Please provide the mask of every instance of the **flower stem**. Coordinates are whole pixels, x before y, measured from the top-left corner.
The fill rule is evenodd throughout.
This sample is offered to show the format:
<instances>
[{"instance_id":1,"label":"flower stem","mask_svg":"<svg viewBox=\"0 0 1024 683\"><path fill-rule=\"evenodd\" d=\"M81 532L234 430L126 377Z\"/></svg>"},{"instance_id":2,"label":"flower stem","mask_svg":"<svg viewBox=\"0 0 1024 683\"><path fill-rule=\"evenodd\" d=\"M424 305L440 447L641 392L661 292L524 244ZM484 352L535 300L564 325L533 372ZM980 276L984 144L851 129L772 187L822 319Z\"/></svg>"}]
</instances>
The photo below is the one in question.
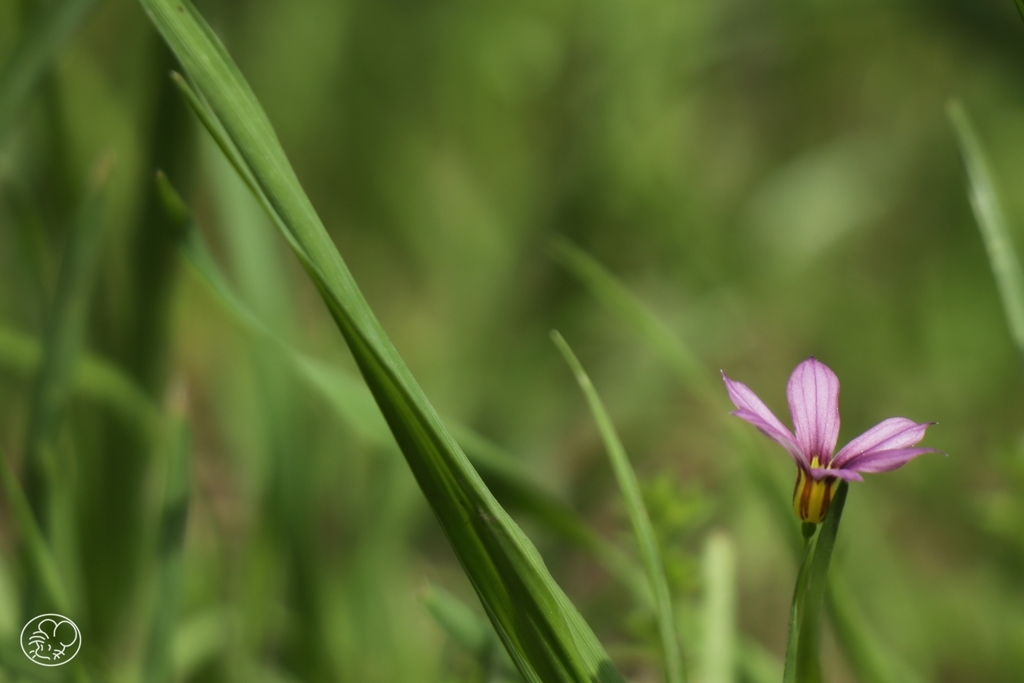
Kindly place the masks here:
<instances>
[{"instance_id":1,"label":"flower stem","mask_svg":"<svg viewBox=\"0 0 1024 683\"><path fill-rule=\"evenodd\" d=\"M802 603L802 611L797 648L795 680L799 683L821 683L822 677L820 658L820 615L826 589L830 562L848 490L848 485L845 481L840 483L825 520L814 544L813 557L810 562Z\"/></svg>"},{"instance_id":2,"label":"flower stem","mask_svg":"<svg viewBox=\"0 0 1024 683\"><path fill-rule=\"evenodd\" d=\"M820 614L827 582L828 570L848 489L847 482L841 482L826 517L816 538L812 539L816 530L816 525L808 523L803 524L804 551L794 590L790 614L784 670L783 683L821 683L822 677L820 662Z\"/></svg>"},{"instance_id":3,"label":"flower stem","mask_svg":"<svg viewBox=\"0 0 1024 683\"><path fill-rule=\"evenodd\" d=\"M803 553L794 589L790 613L787 642L784 664L784 672L783 683L795 683L798 637L802 611L802 604L807 582L808 569L811 563L812 553L812 538L817 525L810 523L804 523L801 528L803 536Z\"/></svg>"}]
</instances>

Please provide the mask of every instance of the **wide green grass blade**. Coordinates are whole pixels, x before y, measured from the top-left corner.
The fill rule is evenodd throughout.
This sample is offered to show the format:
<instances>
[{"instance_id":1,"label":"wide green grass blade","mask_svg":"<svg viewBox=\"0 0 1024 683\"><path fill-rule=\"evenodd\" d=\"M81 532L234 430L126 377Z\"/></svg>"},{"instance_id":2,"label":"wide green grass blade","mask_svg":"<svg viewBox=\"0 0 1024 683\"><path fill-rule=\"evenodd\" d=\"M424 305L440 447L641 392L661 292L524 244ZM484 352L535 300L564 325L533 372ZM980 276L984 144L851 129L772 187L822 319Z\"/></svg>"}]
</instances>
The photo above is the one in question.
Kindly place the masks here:
<instances>
[{"instance_id":1,"label":"wide green grass blade","mask_svg":"<svg viewBox=\"0 0 1024 683\"><path fill-rule=\"evenodd\" d=\"M227 53L195 8L185 0L141 0L141 4L178 58L203 101L232 142L266 202L271 215L298 256L334 318L422 490L511 657L526 680L547 683L559 681L621 681L600 643L547 571L537 551L488 490L434 410L371 311L302 188L258 102Z\"/></svg>"},{"instance_id":2,"label":"wide green grass blade","mask_svg":"<svg viewBox=\"0 0 1024 683\"><path fill-rule=\"evenodd\" d=\"M301 352L280 338L252 312L235 292L212 255L190 213L190 225L181 246L186 259L228 313L249 332L268 342L280 352L299 377L324 397L332 408L361 439L379 448L392 448L395 442L366 384L342 367ZM466 452L472 463L499 499L541 522L548 530L588 552L608 571L628 588L637 600L650 604L650 591L642 570L620 549L597 534L566 504L539 486L512 456L474 431L456 421L448 420L449 429ZM162 173L156 178L168 210L176 214L187 211L179 196Z\"/></svg>"},{"instance_id":3,"label":"wide green grass blade","mask_svg":"<svg viewBox=\"0 0 1024 683\"><path fill-rule=\"evenodd\" d=\"M956 133L966 169L968 179L970 202L984 242L990 263L1000 294L1005 314L1012 338L1020 353L1024 356L1024 277L1011 239L1005 214L996 186L989 161L964 107L956 100L948 104L947 111Z\"/></svg>"},{"instance_id":4,"label":"wide green grass blade","mask_svg":"<svg viewBox=\"0 0 1024 683\"><path fill-rule=\"evenodd\" d=\"M44 4L37 17L29 26L0 73L0 143L2 143L11 125L37 82L71 38L98 4L100 0L62 0Z\"/></svg>"},{"instance_id":5,"label":"wide green grass blade","mask_svg":"<svg viewBox=\"0 0 1024 683\"><path fill-rule=\"evenodd\" d=\"M686 679L671 597L658 542L641 494L640 486L621 441L605 408L583 367L563 337L557 332L552 332L552 339L570 367L588 403L607 451L616 479L623 497L654 599L654 607L659 630L665 678L667 683L680 683Z\"/></svg>"}]
</instances>

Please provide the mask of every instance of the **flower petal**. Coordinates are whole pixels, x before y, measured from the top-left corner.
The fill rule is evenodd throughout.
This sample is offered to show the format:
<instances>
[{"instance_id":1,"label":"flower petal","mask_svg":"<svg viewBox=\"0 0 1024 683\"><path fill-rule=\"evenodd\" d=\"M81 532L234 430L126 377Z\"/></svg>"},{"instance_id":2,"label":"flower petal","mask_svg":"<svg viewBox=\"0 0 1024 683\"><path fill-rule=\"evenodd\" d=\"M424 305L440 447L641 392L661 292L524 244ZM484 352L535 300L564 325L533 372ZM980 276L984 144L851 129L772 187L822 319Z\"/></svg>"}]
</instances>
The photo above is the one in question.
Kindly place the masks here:
<instances>
[{"instance_id":1,"label":"flower petal","mask_svg":"<svg viewBox=\"0 0 1024 683\"><path fill-rule=\"evenodd\" d=\"M787 394L794 425L797 444L809 459L817 456L823 464L830 461L838 436L840 421L838 406L839 384L838 377L825 365L812 356L797 366L790 378L787 388Z\"/></svg>"},{"instance_id":2,"label":"flower petal","mask_svg":"<svg viewBox=\"0 0 1024 683\"><path fill-rule=\"evenodd\" d=\"M879 451L884 451L909 448L915 445L924 437L926 429L934 423L917 423L906 418L897 417L888 419L871 428L845 445L835 456L832 462L832 467L839 468L847 467L847 463L852 459Z\"/></svg>"},{"instance_id":3,"label":"flower petal","mask_svg":"<svg viewBox=\"0 0 1024 683\"><path fill-rule=\"evenodd\" d=\"M847 469L817 468L812 468L810 471L811 477L815 480L820 480L826 477L833 477L843 479L847 481L862 482L863 478L859 473L853 470Z\"/></svg>"},{"instance_id":4,"label":"flower petal","mask_svg":"<svg viewBox=\"0 0 1024 683\"><path fill-rule=\"evenodd\" d=\"M876 473L885 472L897 469L916 457L928 453L938 453L939 451L929 448L900 448L889 450L875 450L850 458L841 471L851 471L870 473Z\"/></svg>"},{"instance_id":5,"label":"flower petal","mask_svg":"<svg viewBox=\"0 0 1024 683\"><path fill-rule=\"evenodd\" d=\"M797 463L805 469L809 468L809 460L797 444L796 440L792 434L754 393L747 386L742 383L734 381L727 377L723 371L722 376L731 400L737 408L732 414L746 421L754 426L767 436L781 445L788 451Z\"/></svg>"}]
</instances>

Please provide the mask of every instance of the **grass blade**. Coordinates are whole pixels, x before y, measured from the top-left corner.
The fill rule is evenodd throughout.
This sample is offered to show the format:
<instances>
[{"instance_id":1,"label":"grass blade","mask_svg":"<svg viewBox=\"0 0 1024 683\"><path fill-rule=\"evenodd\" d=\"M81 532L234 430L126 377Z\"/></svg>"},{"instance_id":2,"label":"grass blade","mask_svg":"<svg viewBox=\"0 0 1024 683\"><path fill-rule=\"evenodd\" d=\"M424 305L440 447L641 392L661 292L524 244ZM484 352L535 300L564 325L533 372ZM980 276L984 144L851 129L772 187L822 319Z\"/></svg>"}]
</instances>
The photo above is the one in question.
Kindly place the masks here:
<instances>
[{"instance_id":1,"label":"grass blade","mask_svg":"<svg viewBox=\"0 0 1024 683\"><path fill-rule=\"evenodd\" d=\"M474 654L481 663L485 662L492 654L496 642L489 624L477 616L470 607L440 587L429 584L422 596L423 602L433 617L457 643Z\"/></svg>"},{"instance_id":2,"label":"grass blade","mask_svg":"<svg viewBox=\"0 0 1024 683\"><path fill-rule=\"evenodd\" d=\"M165 468L164 497L159 522L159 532L157 540L158 586L143 674L144 683L165 683L174 679L171 644L178 617L181 588L184 573L182 553L188 517L191 482L191 433L185 413L184 389L179 387L172 404Z\"/></svg>"},{"instance_id":3,"label":"grass blade","mask_svg":"<svg viewBox=\"0 0 1024 683\"><path fill-rule=\"evenodd\" d=\"M598 302L604 306L617 318L624 322L627 328L635 330L662 358L688 386L699 388L702 393L710 393L711 387L708 375L698 357L673 334L654 313L642 304L613 276L594 258L565 238L557 237L551 241L551 256L585 285Z\"/></svg>"},{"instance_id":4,"label":"grass blade","mask_svg":"<svg viewBox=\"0 0 1024 683\"><path fill-rule=\"evenodd\" d=\"M56 57L98 4L98 0L64 0L60 2L45 4L36 19L31 24L0 72L0 142L2 142L33 87Z\"/></svg>"},{"instance_id":5,"label":"grass blade","mask_svg":"<svg viewBox=\"0 0 1024 683\"><path fill-rule=\"evenodd\" d=\"M72 396L80 396L103 404L123 417L126 423L138 425L151 433L160 419L158 408L134 380L109 361L87 351L81 351L71 381ZM42 345L36 337L0 324L0 366L24 376L33 376L38 373L43 357Z\"/></svg>"},{"instance_id":6,"label":"grass blade","mask_svg":"<svg viewBox=\"0 0 1024 683\"><path fill-rule=\"evenodd\" d=\"M421 488L511 657L527 682L575 681L582 683L621 681L600 643L550 575L533 546L490 493L421 390L367 304L296 177L261 106L215 35L188 0L139 0L183 66L198 93L233 144L258 187L271 216L299 258L337 324Z\"/></svg>"},{"instance_id":7,"label":"grass blade","mask_svg":"<svg viewBox=\"0 0 1024 683\"><path fill-rule=\"evenodd\" d=\"M341 367L299 351L280 338L252 312L235 292L213 257L190 213L190 226L182 247L186 259L229 314L249 332L265 340L280 351L300 378L322 395L361 439L380 448L393 448L394 442L389 429L365 384ZM512 456L474 431L455 421L449 421L449 428L487 484L500 500L531 515L550 531L588 552L642 603L651 604L649 587L641 569L616 546L599 536L566 504L542 488L520 467ZM158 174L157 180L169 211L177 213L187 210L176 191L162 174Z\"/></svg>"},{"instance_id":8,"label":"grass blade","mask_svg":"<svg viewBox=\"0 0 1024 683\"><path fill-rule=\"evenodd\" d=\"M643 500L638 480L610 418L584 369L560 333L552 331L552 339L570 367L588 403L602 438L623 497L654 599L654 605L660 637L665 678L667 683L679 683L685 680L685 676L671 597L658 543Z\"/></svg>"},{"instance_id":9,"label":"grass blade","mask_svg":"<svg viewBox=\"0 0 1024 683\"><path fill-rule=\"evenodd\" d=\"M70 613L70 603L55 561L27 498L4 453L0 450L0 483L10 512L20 537L26 548L28 558L48 603L45 607L50 608L64 614Z\"/></svg>"},{"instance_id":10,"label":"grass blade","mask_svg":"<svg viewBox=\"0 0 1024 683\"><path fill-rule=\"evenodd\" d=\"M1024 276L1011 240L1006 219L988 160L980 141L963 106L956 100L947 105L947 111L957 136L968 178L970 202L984 242L990 263L1000 294L1005 314L1012 338L1019 352L1024 356Z\"/></svg>"},{"instance_id":11,"label":"grass blade","mask_svg":"<svg viewBox=\"0 0 1024 683\"><path fill-rule=\"evenodd\" d=\"M430 584L424 592L422 599L429 612L453 640L472 654L478 663L486 681L521 680L502 650L491 626L467 605L456 597L440 587Z\"/></svg>"},{"instance_id":12,"label":"grass blade","mask_svg":"<svg viewBox=\"0 0 1024 683\"><path fill-rule=\"evenodd\" d=\"M703 558L703 577L704 593L702 657L700 661L701 673L698 679L703 683L732 683L735 678L735 640L736 628L735 619L736 585L735 550L731 538L722 531L711 534L706 542Z\"/></svg>"},{"instance_id":13,"label":"grass blade","mask_svg":"<svg viewBox=\"0 0 1024 683\"><path fill-rule=\"evenodd\" d=\"M745 683L777 683L782 679L783 673L782 663L762 646L751 638L741 638L738 644L737 666L740 678Z\"/></svg>"},{"instance_id":14,"label":"grass blade","mask_svg":"<svg viewBox=\"0 0 1024 683\"><path fill-rule=\"evenodd\" d=\"M50 510L50 474L55 463L49 462L49 455L69 397L84 337L91 294L96 278L103 239L105 187L110 169L109 159L96 168L71 231L62 262L53 306L47 321L41 363L36 379L30 410L26 450L27 493L34 513L44 534L48 534Z\"/></svg>"}]
</instances>

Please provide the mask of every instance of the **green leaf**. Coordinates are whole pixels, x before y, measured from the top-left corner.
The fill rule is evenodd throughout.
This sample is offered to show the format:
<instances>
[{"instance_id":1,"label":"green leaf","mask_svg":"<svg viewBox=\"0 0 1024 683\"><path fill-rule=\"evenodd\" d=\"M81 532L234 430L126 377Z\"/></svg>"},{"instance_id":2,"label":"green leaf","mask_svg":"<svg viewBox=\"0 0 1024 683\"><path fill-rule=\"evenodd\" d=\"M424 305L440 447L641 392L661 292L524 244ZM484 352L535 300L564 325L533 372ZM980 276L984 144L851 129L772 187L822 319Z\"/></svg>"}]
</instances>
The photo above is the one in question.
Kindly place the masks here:
<instances>
[{"instance_id":1,"label":"green leaf","mask_svg":"<svg viewBox=\"0 0 1024 683\"><path fill-rule=\"evenodd\" d=\"M525 679L531 682L577 681L581 683L622 681L600 643L547 571L537 551L488 490L423 393L372 312L327 233L293 171L264 112L222 45L190 2L183 0L141 0L142 5L181 63L201 100L218 125L206 124L215 137L223 130L250 175L258 197L297 255L329 309L424 494L511 657Z\"/></svg>"},{"instance_id":2,"label":"green leaf","mask_svg":"<svg viewBox=\"0 0 1024 683\"><path fill-rule=\"evenodd\" d=\"M587 374L567 343L558 332L552 331L552 339L570 367L588 403L607 451L617 482L623 497L654 599L654 604L660 637L665 679L667 683L678 683L685 680L685 676L671 597L659 546L643 500L638 480L612 422Z\"/></svg>"},{"instance_id":3,"label":"green leaf","mask_svg":"<svg viewBox=\"0 0 1024 683\"><path fill-rule=\"evenodd\" d=\"M186 259L228 313L249 332L268 342L280 352L301 380L323 396L335 411L361 439L378 447L389 448L395 445L389 429L365 384L346 369L297 350L272 332L237 295L213 257L192 214L188 213L189 226L181 247ZM531 515L552 532L591 554L602 566L627 587L638 601L647 604L651 602L649 587L641 569L616 546L600 537L566 504L542 488L520 467L512 456L474 431L456 421L448 420L449 429L493 492L502 500ZM157 180L168 211L181 216L188 211L177 193L163 174L158 173Z\"/></svg>"},{"instance_id":4,"label":"green leaf","mask_svg":"<svg viewBox=\"0 0 1024 683\"><path fill-rule=\"evenodd\" d=\"M990 263L1001 297L1005 315L1014 342L1020 353L1024 356L1024 277L1009 234L1008 225L989 162L979 139L963 106L957 101L951 101L946 108L956 133L965 164L969 186L970 202L984 242Z\"/></svg>"},{"instance_id":5,"label":"green leaf","mask_svg":"<svg viewBox=\"0 0 1024 683\"><path fill-rule=\"evenodd\" d=\"M44 4L37 17L29 26L0 73L0 143L5 137L7 132L34 86L52 62L98 4L98 0L65 0Z\"/></svg>"}]
</instances>

